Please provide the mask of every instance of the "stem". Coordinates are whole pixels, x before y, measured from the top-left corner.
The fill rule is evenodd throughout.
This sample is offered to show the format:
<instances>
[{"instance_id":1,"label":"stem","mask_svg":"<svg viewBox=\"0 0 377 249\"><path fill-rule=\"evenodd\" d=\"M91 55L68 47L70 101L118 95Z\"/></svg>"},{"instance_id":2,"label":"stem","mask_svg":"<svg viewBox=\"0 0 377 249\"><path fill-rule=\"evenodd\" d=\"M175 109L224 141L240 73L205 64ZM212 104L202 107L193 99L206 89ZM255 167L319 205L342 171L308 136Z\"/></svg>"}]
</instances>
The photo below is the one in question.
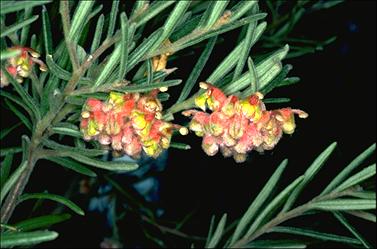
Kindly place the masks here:
<instances>
[{"instance_id":1,"label":"stem","mask_svg":"<svg viewBox=\"0 0 377 249\"><path fill-rule=\"evenodd\" d=\"M75 45L71 42L69 38L70 28L70 21L68 1L64 0L60 2L60 7L59 11L62 17L63 30L66 46L69 54L73 69L73 72L77 70L79 66Z\"/></svg>"},{"instance_id":2,"label":"stem","mask_svg":"<svg viewBox=\"0 0 377 249\"><path fill-rule=\"evenodd\" d=\"M195 98L199 95L199 92L195 94L188 99L185 100L185 101L178 103L177 103L172 106L165 112L164 116L168 116L169 115L174 114L180 111L192 108L195 106L194 103Z\"/></svg>"},{"instance_id":3,"label":"stem","mask_svg":"<svg viewBox=\"0 0 377 249\"><path fill-rule=\"evenodd\" d=\"M66 105L66 102L63 100L59 103L57 108L48 112L43 119L37 122L35 131L31 139L31 143L28 152L28 164L24 172L20 176L17 182L10 191L4 203L1 208L1 223L6 224L12 215L16 206L17 201L19 197L23 192L26 185L34 168L35 164L42 154L40 148L41 142L44 137L49 135L48 130L54 120L55 123L63 119L71 110L70 105ZM112 37L105 40L99 48L91 55L87 59L78 69L77 64L75 64L75 49L70 50L70 43L67 39L70 25L69 20L69 16L68 1L61 1L61 7L60 12L62 16L65 39L74 70L72 76L64 90L66 96L70 94L75 88L79 80L86 71L91 65L93 61L99 57L102 53L120 39L120 34L119 32Z\"/></svg>"},{"instance_id":4,"label":"stem","mask_svg":"<svg viewBox=\"0 0 377 249\"><path fill-rule=\"evenodd\" d=\"M206 239L206 238L193 235L189 235L172 228L167 227L154 222L147 217L143 215L141 217L142 221L143 220L154 226L159 229L162 233L168 233L187 239L203 241L207 240Z\"/></svg>"},{"instance_id":5,"label":"stem","mask_svg":"<svg viewBox=\"0 0 377 249\"><path fill-rule=\"evenodd\" d=\"M272 228L288 220L302 215L306 212L312 209L312 204L318 201L321 201L333 199L343 196L347 195L355 189L351 188L341 192L332 192L326 195L317 197L308 202L289 211L279 213L276 217L255 231L255 233L248 237L244 237L228 247L233 248L242 248L252 241L264 234L269 232Z\"/></svg>"},{"instance_id":6,"label":"stem","mask_svg":"<svg viewBox=\"0 0 377 249\"><path fill-rule=\"evenodd\" d=\"M18 198L22 193L30 177L32 171L33 171L37 158L34 157L34 153L33 152L35 145L36 144L32 142L36 140L34 139L33 138L28 151L28 155L27 159L28 163L27 166L20 176L20 177L16 183L12 188L9 193L5 201L3 206L1 208L1 223L6 224L10 218L16 206L16 205Z\"/></svg>"}]
</instances>

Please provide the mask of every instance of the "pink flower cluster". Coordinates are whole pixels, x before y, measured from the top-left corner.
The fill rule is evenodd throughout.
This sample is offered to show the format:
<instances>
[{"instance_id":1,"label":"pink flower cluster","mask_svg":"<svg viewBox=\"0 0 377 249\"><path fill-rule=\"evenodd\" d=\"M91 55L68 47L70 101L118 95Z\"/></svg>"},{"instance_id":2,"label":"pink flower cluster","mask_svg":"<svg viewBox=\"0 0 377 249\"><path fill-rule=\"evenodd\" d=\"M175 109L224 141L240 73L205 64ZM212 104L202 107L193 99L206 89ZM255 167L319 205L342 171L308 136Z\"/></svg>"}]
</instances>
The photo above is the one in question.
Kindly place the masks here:
<instances>
[{"instance_id":1,"label":"pink flower cluster","mask_svg":"<svg viewBox=\"0 0 377 249\"><path fill-rule=\"evenodd\" d=\"M5 67L8 73L15 78L17 82L22 83L24 78L29 77L32 71L32 67L34 64L38 64L41 71L46 71L47 69L46 65L42 61L38 59L40 57L39 53L32 49L25 47L15 46L8 49L8 51L15 51L19 50L20 54L14 57L7 59ZM9 79L5 76L4 72L0 71L0 87L3 87L9 85Z\"/></svg>"},{"instance_id":2,"label":"pink flower cluster","mask_svg":"<svg viewBox=\"0 0 377 249\"><path fill-rule=\"evenodd\" d=\"M267 110L262 100L264 96L258 92L244 99L240 99L233 95L227 96L219 89L207 83L201 82L199 86L207 90L195 99L195 105L204 111L192 110L183 111L183 115L192 117L189 128L198 136L203 137L202 143L202 147L207 155L212 156L216 154L220 150L225 157L233 156L236 162L241 162L245 161L247 157L247 153L253 150L259 151L270 150L274 148L281 138L283 133L292 134L295 129L295 123L294 114L298 114L299 118L305 118L309 115L302 110L287 108L272 110ZM212 113L206 113L207 107Z\"/></svg>"},{"instance_id":3,"label":"pink flower cluster","mask_svg":"<svg viewBox=\"0 0 377 249\"><path fill-rule=\"evenodd\" d=\"M138 93L130 93L124 94L115 92L111 92L107 101L103 101L93 98L89 98L84 106L81 116L82 117L80 126L85 140L97 140L103 145L110 145L113 150L123 152L130 156L135 158L139 157L143 150L149 156L156 158L163 150L169 147L172 135L174 130L178 130L183 135L187 134L188 130L184 127L161 120L162 105L157 98L158 90L156 90L142 96Z\"/></svg>"}]
</instances>

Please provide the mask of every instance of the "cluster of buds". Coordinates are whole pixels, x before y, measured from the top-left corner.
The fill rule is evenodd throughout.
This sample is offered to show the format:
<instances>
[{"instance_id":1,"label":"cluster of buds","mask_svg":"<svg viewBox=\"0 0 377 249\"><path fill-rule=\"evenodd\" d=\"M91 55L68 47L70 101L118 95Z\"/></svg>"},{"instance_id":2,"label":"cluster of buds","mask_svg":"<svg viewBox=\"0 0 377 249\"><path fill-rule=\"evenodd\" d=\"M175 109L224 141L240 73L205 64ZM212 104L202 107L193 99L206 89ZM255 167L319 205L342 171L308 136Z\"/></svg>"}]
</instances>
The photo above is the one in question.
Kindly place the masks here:
<instances>
[{"instance_id":1,"label":"cluster of buds","mask_svg":"<svg viewBox=\"0 0 377 249\"><path fill-rule=\"evenodd\" d=\"M161 120L162 105L157 98L158 90L155 90L142 96L138 93L128 93L124 94L115 92L111 92L107 101L103 101L93 98L89 98L84 106L81 116L82 117L80 126L85 140L98 140L100 144L113 147L111 148L118 152L122 152L134 158L138 158L143 150L148 156L156 158L163 150L169 147L172 135L174 130L178 130L182 135L186 135L188 132L187 128Z\"/></svg>"},{"instance_id":2,"label":"cluster of buds","mask_svg":"<svg viewBox=\"0 0 377 249\"><path fill-rule=\"evenodd\" d=\"M246 160L248 152L255 150L260 152L273 149L280 139L283 133L292 134L295 129L294 113L301 118L305 118L309 115L302 110L287 108L272 110L267 110L262 100L264 96L258 92L244 99L240 99L233 95L227 96L219 89L207 83L201 82L199 86L207 91L195 98L195 105L204 111L192 110L183 111L184 116L192 117L189 128L198 136L203 137L202 143L202 147L206 154L213 156L220 150L225 157L233 156L236 162L242 162ZM206 112L207 108L213 112L209 113Z\"/></svg>"},{"instance_id":3,"label":"cluster of buds","mask_svg":"<svg viewBox=\"0 0 377 249\"><path fill-rule=\"evenodd\" d=\"M30 48L26 47L15 46L8 49L10 51L18 51L20 52L17 56L9 58L6 63L5 67L9 74L16 79L17 82L22 83L24 78L29 77L32 72L32 68L34 64L38 64L41 71L48 71L46 66L40 59L39 61L40 54L34 50ZM0 71L0 87L3 87L9 85L9 79L5 76L4 72Z\"/></svg>"}]
</instances>

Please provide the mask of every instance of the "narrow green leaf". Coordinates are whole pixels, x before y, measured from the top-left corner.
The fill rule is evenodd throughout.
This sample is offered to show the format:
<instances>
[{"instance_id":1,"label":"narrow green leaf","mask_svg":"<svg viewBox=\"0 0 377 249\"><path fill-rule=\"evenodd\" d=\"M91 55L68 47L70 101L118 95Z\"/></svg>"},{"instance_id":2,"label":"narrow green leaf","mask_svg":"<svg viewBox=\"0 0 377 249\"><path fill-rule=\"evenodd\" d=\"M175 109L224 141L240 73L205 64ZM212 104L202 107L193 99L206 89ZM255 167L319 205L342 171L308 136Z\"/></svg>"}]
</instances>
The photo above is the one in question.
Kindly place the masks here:
<instances>
[{"instance_id":1,"label":"narrow green leaf","mask_svg":"<svg viewBox=\"0 0 377 249\"><path fill-rule=\"evenodd\" d=\"M1 65L2 72L4 73L6 78L7 78L21 98L25 103L31 110L37 120L40 120L40 113L37 105L33 99L19 83L13 78L5 68L4 65Z\"/></svg>"},{"instance_id":2,"label":"narrow green leaf","mask_svg":"<svg viewBox=\"0 0 377 249\"><path fill-rule=\"evenodd\" d=\"M0 189L2 188L8 178L10 171L13 160L13 155L11 152L10 154L6 154L4 159L1 163L0 174Z\"/></svg>"},{"instance_id":3,"label":"narrow green leaf","mask_svg":"<svg viewBox=\"0 0 377 249\"><path fill-rule=\"evenodd\" d=\"M29 25L38 19L39 16L38 15L34 15L34 16L23 21L12 25L3 29L0 35L0 38L2 38L10 34L15 32L20 29L28 25Z\"/></svg>"},{"instance_id":4,"label":"narrow green leaf","mask_svg":"<svg viewBox=\"0 0 377 249\"><path fill-rule=\"evenodd\" d=\"M56 63L54 61L52 55L48 54L46 57L46 63L49 68L49 71L55 76L60 79L62 79L66 81L68 81L71 79L72 75L71 73L67 71L62 68ZM89 85L90 85L94 82L91 79L84 77L79 80L79 83Z\"/></svg>"},{"instance_id":5,"label":"narrow green leaf","mask_svg":"<svg viewBox=\"0 0 377 249\"><path fill-rule=\"evenodd\" d=\"M22 135L21 138L22 157L22 162L28 160L28 156L30 144L31 143L30 138L26 135Z\"/></svg>"},{"instance_id":6,"label":"narrow green leaf","mask_svg":"<svg viewBox=\"0 0 377 249\"><path fill-rule=\"evenodd\" d=\"M73 160L68 158L52 157L46 157L45 159L53 162L59 165L77 172L81 174L86 175L91 177L95 177L97 176L95 172L91 170L77 162Z\"/></svg>"},{"instance_id":7,"label":"narrow green leaf","mask_svg":"<svg viewBox=\"0 0 377 249\"><path fill-rule=\"evenodd\" d=\"M258 240L250 243L245 247L250 248L306 248L306 246L303 242L292 240Z\"/></svg>"},{"instance_id":8,"label":"narrow green leaf","mask_svg":"<svg viewBox=\"0 0 377 249\"><path fill-rule=\"evenodd\" d=\"M219 222L217 227L211 239L208 244L207 248L216 248L216 247L220 241L223 234L224 229L226 224L227 214L224 214Z\"/></svg>"},{"instance_id":9,"label":"narrow green leaf","mask_svg":"<svg viewBox=\"0 0 377 249\"><path fill-rule=\"evenodd\" d=\"M123 11L120 16L121 28L121 52L120 65L119 76L119 80L122 80L125 76L127 71L126 69L128 58L128 53L129 39L128 34L129 36L129 29L128 20L126 15Z\"/></svg>"},{"instance_id":10,"label":"narrow green leaf","mask_svg":"<svg viewBox=\"0 0 377 249\"><path fill-rule=\"evenodd\" d=\"M112 7L110 12L109 23L108 27L107 36L105 37L109 38L113 35L116 22L118 9L119 9L119 0L114 0L112 3Z\"/></svg>"},{"instance_id":11,"label":"narrow green leaf","mask_svg":"<svg viewBox=\"0 0 377 249\"><path fill-rule=\"evenodd\" d=\"M263 88L266 84L280 72L282 66L280 61L285 57L290 47L286 46L285 47L275 52L256 65L256 74L259 80L258 90ZM224 92L229 93L233 93L238 91L246 87L250 84L249 73L245 73L238 79L228 84L224 88Z\"/></svg>"},{"instance_id":12,"label":"narrow green leaf","mask_svg":"<svg viewBox=\"0 0 377 249\"><path fill-rule=\"evenodd\" d=\"M1 60L4 60L18 56L21 52L20 50L3 50L5 51L1 51L0 56Z\"/></svg>"},{"instance_id":13,"label":"narrow green leaf","mask_svg":"<svg viewBox=\"0 0 377 249\"><path fill-rule=\"evenodd\" d=\"M178 149L187 150L191 149L191 146L187 144L181 143L171 142L170 144L170 148L174 148Z\"/></svg>"},{"instance_id":14,"label":"narrow green leaf","mask_svg":"<svg viewBox=\"0 0 377 249\"><path fill-rule=\"evenodd\" d=\"M201 17L202 16L198 15L196 16L195 16L191 19L187 21L181 25L176 27L176 28L172 34L169 39L173 42L174 42L185 36L189 34L197 28L201 19Z\"/></svg>"},{"instance_id":15,"label":"narrow green leaf","mask_svg":"<svg viewBox=\"0 0 377 249\"><path fill-rule=\"evenodd\" d=\"M371 248L371 246L369 244L359 233L347 220L340 212L333 212L334 215L347 229L361 242L365 248Z\"/></svg>"},{"instance_id":16,"label":"narrow green leaf","mask_svg":"<svg viewBox=\"0 0 377 249\"><path fill-rule=\"evenodd\" d=\"M2 156L6 156L8 154L13 154L22 152L22 148L20 147L11 147L7 148L1 148L0 153L1 158Z\"/></svg>"},{"instance_id":17,"label":"narrow green leaf","mask_svg":"<svg viewBox=\"0 0 377 249\"><path fill-rule=\"evenodd\" d=\"M300 78L298 77L289 77L285 79L282 82L277 85L277 87L287 86L290 85L298 83L300 80Z\"/></svg>"},{"instance_id":18,"label":"narrow green leaf","mask_svg":"<svg viewBox=\"0 0 377 249\"><path fill-rule=\"evenodd\" d=\"M236 66L233 77L233 80L238 79L241 74L244 68L246 62L248 62L249 66L249 60L251 60L250 56L249 58L250 51L253 45L253 37L256 30L256 28L257 22L255 21L248 24L247 29L246 35L244 40L245 40L241 51L241 55ZM255 70L254 68L254 75L256 75ZM252 64L250 64L250 65L254 65Z\"/></svg>"},{"instance_id":19,"label":"narrow green leaf","mask_svg":"<svg viewBox=\"0 0 377 249\"><path fill-rule=\"evenodd\" d=\"M341 192L341 191L358 184L367 179L375 175L376 173L376 164L374 164L366 168L354 175L349 178L333 190L333 191L337 192Z\"/></svg>"},{"instance_id":20,"label":"narrow green leaf","mask_svg":"<svg viewBox=\"0 0 377 249\"><path fill-rule=\"evenodd\" d=\"M127 86L119 88L112 88L112 90L114 90L131 93L132 92L148 92L154 89L160 88L163 87L169 87L178 85L182 83L182 80L167 80L169 81L159 82L160 83L147 84L137 85Z\"/></svg>"},{"instance_id":21,"label":"narrow green leaf","mask_svg":"<svg viewBox=\"0 0 377 249\"><path fill-rule=\"evenodd\" d=\"M376 223L376 215L365 211L344 211L349 214L363 219L369 221Z\"/></svg>"},{"instance_id":22,"label":"narrow green leaf","mask_svg":"<svg viewBox=\"0 0 377 249\"><path fill-rule=\"evenodd\" d=\"M206 46L194 67L189 76L176 103L179 103L185 100L189 95L191 91L198 79L203 69L207 62L217 40L217 35L209 40Z\"/></svg>"},{"instance_id":23,"label":"narrow green leaf","mask_svg":"<svg viewBox=\"0 0 377 249\"><path fill-rule=\"evenodd\" d=\"M270 104L283 103L287 103L291 101L291 99L289 98L266 98L268 99L264 99L263 102L266 104Z\"/></svg>"},{"instance_id":24,"label":"narrow green leaf","mask_svg":"<svg viewBox=\"0 0 377 249\"><path fill-rule=\"evenodd\" d=\"M9 178L4 184L5 185L1 188L0 195L0 202L1 204L3 200L13 185L15 184L22 173L26 168L28 164L27 160L21 163L21 164L13 173Z\"/></svg>"},{"instance_id":25,"label":"narrow green leaf","mask_svg":"<svg viewBox=\"0 0 377 249\"><path fill-rule=\"evenodd\" d=\"M91 47L91 53L95 53L93 52L98 48L101 41L101 39L104 23L104 16L105 15L101 14L98 19L97 22L95 31Z\"/></svg>"},{"instance_id":26,"label":"narrow green leaf","mask_svg":"<svg viewBox=\"0 0 377 249\"><path fill-rule=\"evenodd\" d=\"M49 16L47 10L45 6L43 6L42 11L42 27L44 42L44 44L46 55L52 54L52 45L51 28Z\"/></svg>"},{"instance_id":27,"label":"narrow green leaf","mask_svg":"<svg viewBox=\"0 0 377 249\"><path fill-rule=\"evenodd\" d=\"M251 94L256 92L257 91L259 87L258 86L260 85L255 66L250 56L248 59L248 66L250 77L251 87L250 85Z\"/></svg>"},{"instance_id":28,"label":"narrow green leaf","mask_svg":"<svg viewBox=\"0 0 377 249\"><path fill-rule=\"evenodd\" d=\"M214 4L211 9L211 12L203 27L204 28L208 28L213 26L218 20L222 15L225 9L229 2L229 0L226 0L222 1L215 1Z\"/></svg>"},{"instance_id":29,"label":"narrow green leaf","mask_svg":"<svg viewBox=\"0 0 377 249\"><path fill-rule=\"evenodd\" d=\"M271 195L274 188L276 187L277 183L286 167L288 163L288 159L284 159L280 164L276 170L273 174L255 199L251 204L239 222L236 228L231 240L231 244L238 240L242 235L244 231L249 224L251 220L255 217L260 209L267 199Z\"/></svg>"},{"instance_id":30,"label":"narrow green leaf","mask_svg":"<svg viewBox=\"0 0 377 249\"><path fill-rule=\"evenodd\" d=\"M25 193L19 197L19 203L20 203L27 200L34 199L45 199L54 201L66 206L76 213L80 215L84 215L85 214L83 210L78 206L74 203L68 199L62 196L48 193Z\"/></svg>"},{"instance_id":31,"label":"narrow green leaf","mask_svg":"<svg viewBox=\"0 0 377 249\"><path fill-rule=\"evenodd\" d=\"M360 198L363 199L376 199L376 192L374 191L353 191L355 192L351 192L347 195L354 197Z\"/></svg>"},{"instance_id":32,"label":"narrow green leaf","mask_svg":"<svg viewBox=\"0 0 377 249\"><path fill-rule=\"evenodd\" d=\"M241 55L242 48L245 41L244 40L238 44L224 59L217 67L207 79L206 81L212 84L217 85L219 80L223 78L227 73L231 71L234 66L235 66Z\"/></svg>"},{"instance_id":33,"label":"narrow green leaf","mask_svg":"<svg viewBox=\"0 0 377 249\"><path fill-rule=\"evenodd\" d=\"M327 210L331 211L342 210L363 210L376 209L376 200L366 199L337 199L335 200L331 200L321 201L315 202L310 205L313 209Z\"/></svg>"},{"instance_id":34,"label":"narrow green leaf","mask_svg":"<svg viewBox=\"0 0 377 249\"><path fill-rule=\"evenodd\" d=\"M140 13L143 9L145 10L149 5L149 0L137 0L139 1L135 1L135 2L132 9L131 16L132 19L136 16L140 15Z\"/></svg>"},{"instance_id":35,"label":"narrow green leaf","mask_svg":"<svg viewBox=\"0 0 377 249\"><path fill-rule=\"evenodd\" d=\"M153 73L153 77L152 82L155 82L161 80L166 77L177 69L178 68L174 68L170 69L162 71L158 71ZM132 83L136 85L143 84L147 83L148 80L147 77L143 77L138 79L132 80Z\"/></svg>"},{"instance_id":36,"label":"narrow green leaf","mask_svg":"<svg viewBox=\"0 0 377 249\"><path fill-rule=\"evenodd\" d=\"M238 19L248 12L258 1L254 0L251 0L247 1L240 1L230 9L231 13L230 19L231 17L231 22L236 20Z\"/></svg>"},{"instance_id":37,"label":"narrow green leaf","mask_svg":"<svg viewBox=\"0 0 377 249\"><path fill-rule=\"evenodd\" d=\"M260 89L262 93L266 95L268 93L274 89L275 88L280 86L281 82L283 82L286 77L293 67L289 64L288 64L283 67L283 68L272 81L271 79L267 84L266 83L262 89Z\"/></svg>"},{"instance_id":38,"label":"narrow green leaf","mask_svg":"<svg viewBox=\"0 0 377 249\"><path fill-rule=\"evenodd\" d=\"M2 96L12 101L20 106L26 111L27 111L30 117L33 117L33 111L26 105L22 99L16 96L15 95L5 91L0 91L0 96Z\"/></svg>"},{"instance_id":39,"label":"narrow green leaf","mask_svg":"<svg viewBox=\"0 0 377 249\"><path fill-rule=\"evenodd\" d=\"M30 25L27 25L23 27L21 32L20 45L25 46L26 42L27 41L30 28ZM31 8L25 8L24 16L23 19L26 20L31 17L33 9Z\"/></svg>"},{"instance_id":40,"label":"narrow green leaf","mask_svg":"<svg viewBox=\"0 0 377 249\"><path fill-rule=\"evenodd\" d=\"M19 231L28 231L36 229L47 228L55 224L60 223L67 220L71 218L71 215L67 213L63 214L58 214L46 215L32 218L25 220L22 221L12 225L12 226L16 227Z\"/></svg>"},{"instance_id":41,"label":"narrow green leaf","mask_svg":"<svg viewBox=\"0 0 377 249\"><path fill-rule=\"evenodd\" d=\"M52 127L51 130L54 133L65 135L81 138L82 138L82 135L80 131L65 127Z\"/></svg>"},{"instance_id":42,"label":"narrow green leaf","mask_svg":"<svg viewBox=\"0 0 377 249\"><path fill-rule=\"evenodd\" d=\"M69 33L68 37L69 39L77 42L78 41L80 37L85 24L91 11L92 7L93 6L95 2L93 1L80 1L77 6L75 12L73 16Z\"/></svg>"},{"instance_id":43,"label":"narrow green leaf","mask_svg":"<svg viewBox=\"0 0 377 249\"><path fill-rule=\"evenodd\" d=\"M198 32L201 30L197 31L194 31L193 34L188 34L187 36L183 37L175 42L173 51L177 51L194 45L200 42L210 38L214 36L222 34L234 29L238 28L251 22L259 20L265 17L266 15L265 13L261 13L259 14L253 15L234 22L225 24L221 26L220 27L208 32L206 30L204 31ZM162 51L158 51L159 54Z\"/></svg>"},{"instance_id":44,"label":"narrow green leaf","mask_svg":"<svg viewBox=\"0 0 377 249\"><path fill-rule=\"evenodd\" d=\"M153 70L152 63L151 59L147 59L146 63L147 65L147 80L146 84L150 84L152 83L153 75Z\"/></svg>"},{"instance_id":45,"label":"narrow green leaf","mask_svg":"<svg viewBox=\"0 0 377 249\"><path fill-rule=\"evenodd\" d=\"M27 0L29 1L0 1L1 14L4 15L9 13L18 11L23 10L27 8L31 8L39 5L43 5L52 2L52 0L45 0L33 1Z\"/></svg>"},{"instance_id":46,"label":"narrow green leaf","mask_svg":"<svg viewBox=\"0 0 377 249\"><path fill-rule=\"evenodd\" d=\"M138 164L129 162L114 162L104 161L87 157L80 154L75 153L71 153L66 155L68 156L75 160L84 164L103 169L114 171L130 171L135 170L138 168Z\"/></svg>"},{"instance_id":47,"label":"narrow green leaf","mask_svg":"<svg viewBox=\"0 0 377 249\"><path fill-rule=\"evenodd\" d=\"M291 208L301 192L306 186L313 178L318 172L327 160L334 150L337 145L336 141L329 146L317 157L306 171L304 174L304 179L297 188L295 188L289 197L283 208L283 212L288 210Z\"/></svg>"},{"instance_id":48,"label":"narrow green leaf","mask_svg":"<svg viewBox=\"0 0 377 249\"><path fill-rule=\"evenodd\" d=\"M300 176L282 191L266 206L251 225L246 234L243 238L247 238L251 236L263 223L266 217L271 214L272 211L277 209L283 202L288 196L291 192L293 190L303 181L304 177L305 176Z\"/></svg>"},{"instance_id":49,"label":"narrow green leaf","mask_svg":"<svg viewBox=\"0 0 377 249\"><path fill-rule=\"evenodd\" d=\"M5 99L5 103L9 108L22 122L29 130L32 130L32 125L29 119L21 112L7 99Z\"/></svg>"},{"instance_id":50,"label":"narrow green leaf","mask_svg":"<svg viewBox=\"0 0 377 249\"><path fill-rule=\"evenodd\" d=\"M157 97L161 103L162 102L169 100L170 96L170 94L166 93L160 93L157 95Z\"/></svg>"},{"instance_id":51,"label":"narrow green leaf","mask_svg":"<svg viewBox=\"0 0 377 249\"><path fill-rule=\"evenodd\" d=\"M95 9L92 10L88 17L88 21L98 14L103 8L103 5L102 4L98 5Z\"/></svg>"},{"instance_id":52,"label":"narrow green leaf","mask_svg":"<svg viewBox=\"0 0 377 249\"><path fill-rule=\"evenodd\" d=\"M73 152L83 154L90 157L98 156L106 154L108 151L109 150L90 149L74 147L64 145L57 143L54 141L46 139L44 139L43 142L43 144L49 148L53 149L60 152Z\"/></svg>"},{"instance_id":53,"label":"narrow green leaf","mask_svg":"<svg viewBox=\"0 0 377 249\"><path fill-rule=\"evenodd\" d=\"M12 233L6 233L2 234L1 239L1 247L4 248L8 248L16 246L28 246L38 244L44 242L53 240L57 238L59 234L53 231L32 231L34 232Z\"/></svg>"},{"instance_id":54,"label":"narrow green leaf","mask_svg":"<svg viewBox=\"0 0 377 249\"><path fill-rule=\"evenodd\" d=\"M320 240L338 242L348 244L359 244L361 243L357 240L349 237L339 235L320 232L308 229L304 229L295 227L288 227L279 226L272 228L270 231L272 232L289 234L298 235L309 237Z\"/></svg>"},{"instance_id":55,"label":"narrow green leaf","mask_svg":"<svg viewBox=\"0 0 377 249\"><path fill-rule=\"evenodd\" d=\"M151 48L153 45L159 38L162 35L163 31L162 29L158 29L153 33L138 46L129 56L129 58L127 68L127 72L129 72L136 64L142 60L142 59Z\"/></svg>"},{"instance_id":56,"label":"narrow green leaf","mask_svg":"<svg viewBox=\"0 0 377 249\"><path fill-rule=\"evenodd\" d=\"M207 248L210 240L213 236L214 229L215 223L215 215L212 215L211 218L209 229L207 237L206 244L205 248Z\"/></svg>"},{"instance_id":57,"label":"narrow green leaf","mask_svg":"<svg viewBox=\"0 0 377 249\"><path fill-rule=\"evenodd\" d=\"M159 14L168 7L174 3L176 2L174 1L169 1L155 1L148 7L148 11L144 11L140 16L135 19L137 26L135 27L139 27L147 22L154 17Z\"/></svg>"},{"instance_id":58,"label":"narrow green leaf","mask_svg":"<svg viewBox=\"0 0 377 249\"><path fill-rule=\"evenodd\" d=\"M334 178L326 188L322 191L321 196L327 194L333 190L346 179L349 174L357 167L367 158L376 150L376 145L375 143L372 145L359 155L349 164Z\"/></svg>"},{"instance_id":59,"label":"narrow green leaf","mask_svg":"<svg viewBox=\"0 0 377 249\"><path fill-rule=\"evenodd\" d=\"M13 125L10 127L3 129L0 130L0 140L7 136L7 135L15 129L19 127L21 124L22 123L18 123L14 125Z\"/></svg>"}]
</instances>

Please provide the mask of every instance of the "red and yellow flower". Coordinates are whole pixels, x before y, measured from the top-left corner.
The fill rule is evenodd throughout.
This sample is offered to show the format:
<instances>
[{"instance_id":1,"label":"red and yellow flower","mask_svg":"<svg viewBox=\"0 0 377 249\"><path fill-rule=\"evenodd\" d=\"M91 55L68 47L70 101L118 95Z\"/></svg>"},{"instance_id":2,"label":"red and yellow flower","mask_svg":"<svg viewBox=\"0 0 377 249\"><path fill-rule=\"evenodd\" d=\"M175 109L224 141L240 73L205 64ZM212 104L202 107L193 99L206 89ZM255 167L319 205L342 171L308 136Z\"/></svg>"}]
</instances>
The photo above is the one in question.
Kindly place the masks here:
<instances>
[{"instance_id":1,"label":"red and yellow flower","mask_svg":"<svg viewBox=\"0 0 377 249\"><path fill-rule=\"evenodd\" d=\"M22 83L24 78L28 78L32 72L32 68L34 64L38 64L41 71L47 71L47 67L42 61L38 59L40 57L39 53L32 49L27 47L14 46L8 49L9 51L19 50L20 54L14 57L9 58L6 63L5 67L8 73L15 78L17 82ZM5 76L4 72L0 71L0 87L3 87L9 85L9 79Z\"/></svg>"},{"instance_id":2,"label":"red and yellow flower","mask_svg":"<svg viewBox=\"0 0 377 249\"><path fill-rule=\"evenodd\" d=\"M149 156L156 158L165 149L169 147L171 138L174 130L178 130L183 135L187 134L187 128L161 120L162 105L157 98L158 90L156 90L144 95L137 93L130 93L124 94L115 92L111 92L108 99L104 102L93 98L89 98L86 103L81 114L81 130L85 140L97 140L103 145L110 145L114 151L121 151L130 156L135 158L139 157L143 150Z\"/></svg>"},{"instance_id":3,"label":"red and yellow flower","mask_svg":"<svg viewBox=\"0 0 377 249\"><path fill-rule=\"evenodd\" d=\"M202 143L202 147L206 154L213 156L220 150L225 157L233 156L237 162L241 162L245 161L247 157L247 153L253 150L259 151L270 150L274 148L281 138L283 133L292 134L295 129L294 113L301 118L305 118L309 115L302 110L287 108L272 110L267 110L263 101L263 95L258 92L244 99L240 99L233 95L227 96L219 89L207 83L201 82L200 87L207 90L195 98L195 105L204 111L190 110L184 111L182 115L192 117L189 127L189 129L195 132L197 136L203 137ZM213 112L210 113L204 112L208 109Z\"/></svg>"}]
</instances>

